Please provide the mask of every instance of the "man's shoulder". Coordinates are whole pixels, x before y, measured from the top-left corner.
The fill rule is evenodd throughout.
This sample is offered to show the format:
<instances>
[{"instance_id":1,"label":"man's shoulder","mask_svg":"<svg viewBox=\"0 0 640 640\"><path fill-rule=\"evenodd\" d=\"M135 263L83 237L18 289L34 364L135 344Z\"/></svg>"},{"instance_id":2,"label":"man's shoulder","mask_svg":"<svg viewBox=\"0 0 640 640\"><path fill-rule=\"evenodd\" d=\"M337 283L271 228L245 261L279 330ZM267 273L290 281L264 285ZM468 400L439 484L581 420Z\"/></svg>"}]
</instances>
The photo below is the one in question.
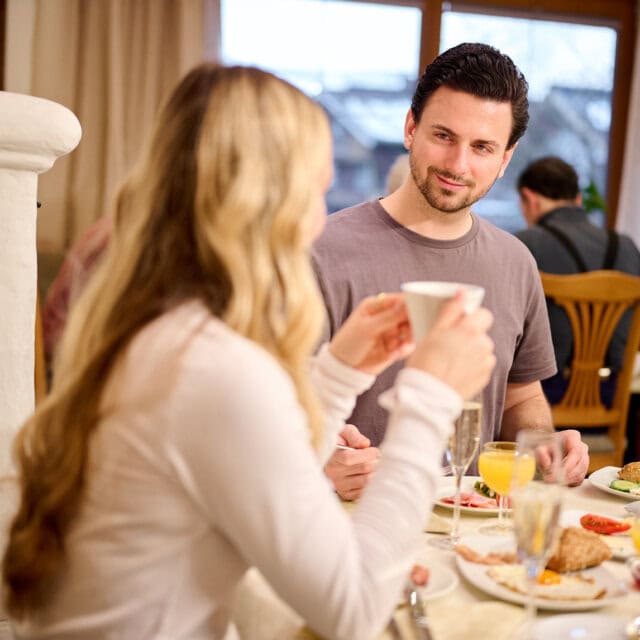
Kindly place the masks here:
<instances>
[{"instance_id":1,"label":"man's shoulder","mask_svg":"<svg viewBox=\"0 0 640 640\"><path fill-rule=\"evenodd\" d=\"M377 200L367 201L339 210L334 213L328 215L327 221L326 230L332 229L335 227L339 227L359 225L361 222L366 221L373 217L376 217L376 211L380 206Z\"/></svg>"},{"instance_id":2,"label":"man's shoulder","mask_svg":"<svg viewBox=\"0 0 640 640\"><path fill-rule=\"evenodd\" d=\"M529 247L537 245L539 242L544 241L544 235L545 233L543 229L534 226L516 231L513 235L515 238Z\"/></svg>"},{"instance_id":3,"label":"man's shoulder","mask_svg":"<svg viewBox=\"0 0 640 640\"><path fill-rule=\"evenodd\" d=\"M313 250L314 254L323 253L340 247L345 244L352 247L355 238L362 237L367 237L371 230L372 225L379 225L379 217L377 209L380 205L375 201L368 201L338 211L332 214L328 215L324 229L314 243Z\"/></svg>"},{"instance_id":4,"label":"man's shoulder","mask_svg":"<svg viewBox=\"0 0 640 640\"><path fill-rule=\"evenodd\" d=\"M526 247L522 244L528 244L529 240L535 239L538 236L534 233L535 229L524 229L515 233L512 233L498 227L494 224L485 219L478 217L480 224L480 233L485 242L490 242L498 245L501 249L515 252L517 254L528 255Z\"/></svg>"}]
</instances>

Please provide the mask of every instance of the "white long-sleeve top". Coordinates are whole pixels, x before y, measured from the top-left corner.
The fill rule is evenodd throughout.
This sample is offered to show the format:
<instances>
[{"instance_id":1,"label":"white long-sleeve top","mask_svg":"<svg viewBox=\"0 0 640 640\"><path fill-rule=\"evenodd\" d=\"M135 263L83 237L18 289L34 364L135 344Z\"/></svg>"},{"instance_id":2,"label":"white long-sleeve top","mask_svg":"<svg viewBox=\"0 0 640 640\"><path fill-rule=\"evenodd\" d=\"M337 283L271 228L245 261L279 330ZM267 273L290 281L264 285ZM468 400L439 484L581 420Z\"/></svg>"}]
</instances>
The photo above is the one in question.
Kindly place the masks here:
<instances>
[{"instance_id":1,"label":"white long-sleeve top","mask_svg":"<svg viewBox=\"0 0 640 640\"><path fill-rule=\"evenodd\" d=\"M205 640L225 637L235 588L248 566L256 566L279 594L318 632L328 638L371 640L386 625L416 554L423 524L432 503L444 444L462 402L452 389L421 371L406 369L400 373L392 398L393 409L379 469L350 517L340 505L310 443L306 417L299 404L290 378L276 360L259 346L233 332L197 302L189 302L157 319L136 336L104 391L103 417L91 442L86 497L67 539L68 565L52 598L38 616L15 626L20 638L155 640ZM353 406L356 395L369 386L374 378L344 366L324 348L311 366L327 416L327 439L331 444Z\"/></svg>"}]
</instances>

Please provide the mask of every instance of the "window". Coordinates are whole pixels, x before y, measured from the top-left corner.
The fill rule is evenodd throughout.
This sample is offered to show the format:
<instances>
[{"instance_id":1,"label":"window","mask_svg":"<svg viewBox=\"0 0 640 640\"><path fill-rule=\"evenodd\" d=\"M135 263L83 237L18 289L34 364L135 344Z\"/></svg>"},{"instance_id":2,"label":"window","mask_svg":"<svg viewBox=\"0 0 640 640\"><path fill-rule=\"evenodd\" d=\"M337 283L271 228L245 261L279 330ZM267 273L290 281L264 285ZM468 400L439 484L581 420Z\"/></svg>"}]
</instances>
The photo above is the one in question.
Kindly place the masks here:
<instances>
[{"instance_id":1,"label":"window","mask_svg":"<svg viewBox=\"0 0 640 640\"><path fill-rule=\"evenodd\" d=\"M608 203L607 224L614 227L622 168L634 48L635 0L535 0L450 0L268 0L222 0L221 50L224 63L252 64L266 68L295 83L325 106L331 120L335 142L335 182L328 196L329 212L385 194L385 174L402 147L404 120L419 72L439 51L464 41L486 41L511 56L527 77L531 87L531 123L505 175L475 209L510 232L523 227L514 186L518 174L527 162L544 154L560 155L577 167L583 187L592 182Z\"/></svg>"},{"instance_id":2,"label":"window","mask_svg":"<svg viewBox=\"0 0 640 640\"><path fill-rule=\"evenodd\" d=\"M546 155L557 155L574 166L580 177L583 189L592 182L606 198L610 127L612 116L612 95L617 37L615 30L609 27L448 11L442 15L441 50L445 50L465 40L466 34L473 34L473 39L491 44L510 56L527 78L529 85L530 119L529 126L503 178L497 181L487 196L474 206L474 210L506 230L516 231L527 226L520 214L515 185L519 174L530 161ZM598 223L603 223L601 214Z\"/></svg>"},{"instance_id":3,"label":"window","mask_svg":"<svg viewBox=\"0 0 640 640\"><path fill-rule=\"evenodd\" d=\"M375 3L327 0L223 0L221 50L224 63L252 64L269 70L297 85L324 106L330 118L334 138L335 180L327 196L327 205L330 212L385 194L385 175L398 154L403 153L403 128L418 74L420 39L421 11L415 7L397 6Z\"/></svg>"}]
</instances>

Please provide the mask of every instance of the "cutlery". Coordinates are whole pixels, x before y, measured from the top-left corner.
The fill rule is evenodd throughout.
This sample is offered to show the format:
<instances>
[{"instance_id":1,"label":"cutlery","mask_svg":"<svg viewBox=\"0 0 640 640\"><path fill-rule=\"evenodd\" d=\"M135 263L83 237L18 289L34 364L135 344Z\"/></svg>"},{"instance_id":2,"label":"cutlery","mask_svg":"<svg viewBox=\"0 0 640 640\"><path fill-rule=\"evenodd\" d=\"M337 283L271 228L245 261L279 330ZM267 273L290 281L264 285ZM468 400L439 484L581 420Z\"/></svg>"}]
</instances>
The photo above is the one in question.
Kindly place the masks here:
<instances>
[{"instance_id":1,"label":"cutlery","mask_svg":"<svg viewBox=\"0 0 640 640\"><path fill-rule=\"evenodd\" d=\"M410 617L417 640L433 640L433 636L429 624L427 616L426 607L422 598L419 593L415 584L409 579L406 586L405 591L410 610Z\"/></svg>"}]
</instances>

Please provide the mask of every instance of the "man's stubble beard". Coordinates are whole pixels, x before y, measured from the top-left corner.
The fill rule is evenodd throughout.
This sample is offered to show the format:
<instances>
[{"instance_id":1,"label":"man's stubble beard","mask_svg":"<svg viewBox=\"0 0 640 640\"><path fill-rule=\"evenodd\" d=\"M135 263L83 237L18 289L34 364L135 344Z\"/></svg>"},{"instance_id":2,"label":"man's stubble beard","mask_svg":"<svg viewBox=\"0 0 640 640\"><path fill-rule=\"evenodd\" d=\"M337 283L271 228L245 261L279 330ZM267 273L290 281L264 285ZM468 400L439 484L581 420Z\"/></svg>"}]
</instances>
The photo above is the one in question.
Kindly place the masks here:
<instances>
[{"instance_id":1,"label":"man's stubble beard","mask_svg":"<svg viewBox=\"0 0 640 640\"><path fill-rule=\"evenodd\" d=\"M497 175L491 183L485 189L478 193L472 193L476 183L457 176L445 170L440 170L432 166L427 168L427 177L422 179L417 169L417 164L410 152L409 160L412 179L426 201L434 209L442 213L456 213L471 206L487 194L499 176ZM462 200L454 201L449 200L450 196L455 196L454 192L433 184L429 179L437 174L453 182L465 184L470 190Z\"/></svg>"}]
</instances>

